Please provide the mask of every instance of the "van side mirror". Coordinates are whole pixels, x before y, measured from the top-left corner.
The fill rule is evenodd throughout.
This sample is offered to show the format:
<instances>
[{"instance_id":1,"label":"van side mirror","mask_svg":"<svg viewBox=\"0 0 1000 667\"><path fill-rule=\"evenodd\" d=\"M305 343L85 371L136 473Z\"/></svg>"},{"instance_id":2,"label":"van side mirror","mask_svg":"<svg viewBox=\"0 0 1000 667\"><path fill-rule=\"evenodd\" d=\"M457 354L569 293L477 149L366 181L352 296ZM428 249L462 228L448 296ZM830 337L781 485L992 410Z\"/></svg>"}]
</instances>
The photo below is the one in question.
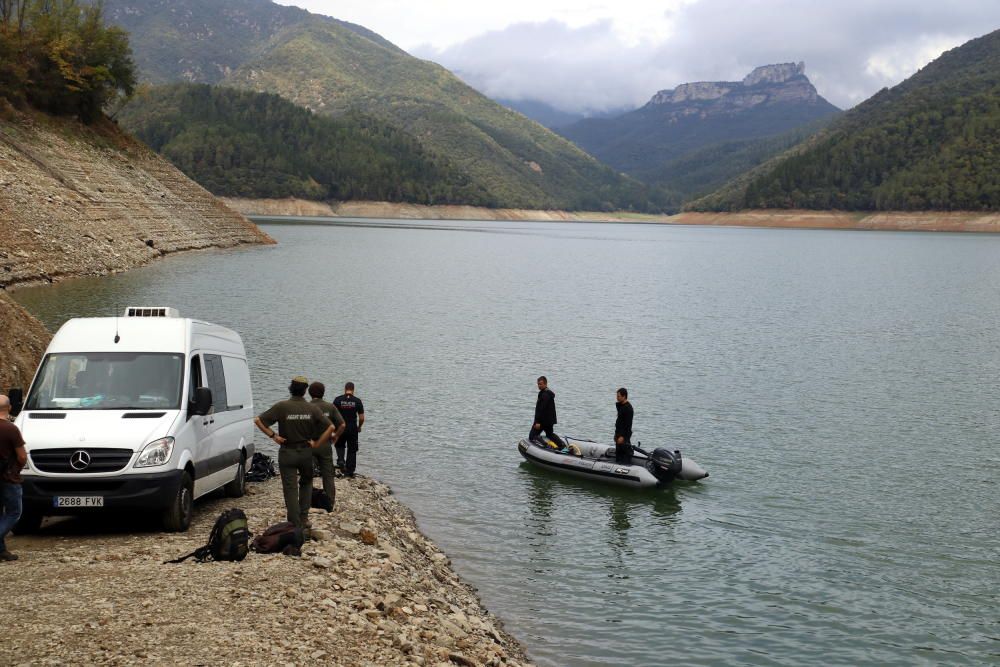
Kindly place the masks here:
<instances>
[{"instance_id":1,"label":"van side mirror","mask_svg":"<svg viewBox=\"0 0 1000 667\"><path fill-rule=\"evenodd\" d=\"M210 388L206 387L200 387L195 389L194 398L191 402L191 407L190 411L195 415L202 416L207 415L211 410L213 403L212 393Z\"/></svg>"},{"instance_id":2,"label":"van side mirror","mask_svg":"<svg viewBox=\"0 0 1000 667\"><path fill-rule=\"evenodd\" d=\"M23 407L23 390L20 388L11 388L8 393L8 397L10 401L10 412L11 416L17 416L21 411Z\"/></svg>"}]
</instances>

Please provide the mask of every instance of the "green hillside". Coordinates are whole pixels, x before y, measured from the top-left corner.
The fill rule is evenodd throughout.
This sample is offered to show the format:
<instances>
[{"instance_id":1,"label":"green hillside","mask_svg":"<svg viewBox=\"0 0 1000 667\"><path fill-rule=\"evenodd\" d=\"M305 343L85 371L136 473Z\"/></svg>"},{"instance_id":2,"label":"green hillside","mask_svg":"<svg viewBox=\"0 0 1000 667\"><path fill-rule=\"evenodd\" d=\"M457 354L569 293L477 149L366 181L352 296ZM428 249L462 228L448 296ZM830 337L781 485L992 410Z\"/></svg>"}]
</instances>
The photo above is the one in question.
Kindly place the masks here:
<instances>
[{"instance_id":1,"label":"green hillside","mask_svg":"<svg viewBox=\"0 0 1000 667\"><path fill-rule=\"evenodd\" d=\"M269 0L103 0L107 20L128 31L135 53L135 58L144 80L156 84L182 80L203 83L219 83L229 72L267 49L269 40L287 28L311 21L327 22L355 32L387 47L396 48L377 34L358 25L312 14L298 7L277 5Z\"/></svg>"},{"instance_id":2,"label":"green hillside","mask_svg":"<svg viewBox=\"0 0 1000 667\"><path fill-rule=\"evenodd\" d=\"M747 208L795 208L859 210L1000 210L1000 55L1000 31L996 31L947 52L899 85L882 91L843 116L826 131L745 179L688 206L692 210L735 210Z\"/></svg>"},{"instance_id":3,"label":"green hillside","mask_svg":"<svg viewBox=\"0 0 1000 667\"><path fill-rule=\"evenodd\" d=\"M765 163L818 132L829 123L828 119L821 119L776 136L714 144L688 153L661 166L637 172L636 177L649 183L669 183L672 190L691 198L702 196L723 186L733 179Z\"/></svg>"},{"instance_id":4,"label":"green hillside","mask_svg":"<svg viewBox=\"0 0 1000 667\"><path fill-rule=\"evenodd\" d=\"M134 98L118 116L122 125L215 195L258 198L359 199L429 204L466 203L488 206L495 203L487 192L473 185L450 164L428 153L408 134L371 117L352 112L336 118L321 117L276 95L197 84L174 84L156 87Z\"/></svg>"},{"instance_id":5,"label":"green hillside","mask_svg":"<svg viewBox=\"0 0 1000 667\"><path fill-rule=\"evenodd\" d=\"M678 200L661 188L653 188L621 175L547 129L481 95L441 66L412 57L366 29L313 15L287 14L290 9L262 0L107 0L108 13L132 32L132 43L140 68L178 79L196 79L276 94L322 115L339 116L352 112L376 117L411 134L427 152L465 174L474 190L486 191L498 207L659 211L675 208ZM236 44L232 50L221 54L223 44ZM219 80L207 75L214 71L225 73ZM252 47L239 48L239 42L253 43ZM258 30L260 39L246 37ZM242 17L239 21L226 20L234 15Z\"/></svg>"}]
</instances>

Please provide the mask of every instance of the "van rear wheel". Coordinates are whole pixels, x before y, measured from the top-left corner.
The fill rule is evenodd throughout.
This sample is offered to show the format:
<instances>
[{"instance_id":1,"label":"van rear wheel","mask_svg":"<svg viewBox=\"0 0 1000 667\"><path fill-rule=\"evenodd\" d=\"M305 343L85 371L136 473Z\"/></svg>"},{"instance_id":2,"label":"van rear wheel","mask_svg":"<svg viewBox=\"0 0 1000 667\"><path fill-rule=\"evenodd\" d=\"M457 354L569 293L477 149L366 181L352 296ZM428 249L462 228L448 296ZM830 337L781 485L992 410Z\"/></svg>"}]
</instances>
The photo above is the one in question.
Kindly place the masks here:
<instances>
[{"instance_id":1,"label":"van rear wheel","mask_svg":"<svg viewBox=\"0 0 1000 667\"><path fill-rule=\"evenodd\" d=\"M232 482L225 484L224 491L228 497L237 498L244 496L246 491L246 454L241 452L240 458L235 477Z\"/></svg>"},{"instance_id":2,"label":"van rear wheel","mask_svg":"<svg viewBox=\"0 0 1000 667\"><path fill-rule=\"evenodd\" d=\"M193 482L189 473L185 471L182 475L178 489L169 507L163 512L162 519L164 529L169 532L185 532L190 525L193 511Z\"/></svg>"}]
</instances>

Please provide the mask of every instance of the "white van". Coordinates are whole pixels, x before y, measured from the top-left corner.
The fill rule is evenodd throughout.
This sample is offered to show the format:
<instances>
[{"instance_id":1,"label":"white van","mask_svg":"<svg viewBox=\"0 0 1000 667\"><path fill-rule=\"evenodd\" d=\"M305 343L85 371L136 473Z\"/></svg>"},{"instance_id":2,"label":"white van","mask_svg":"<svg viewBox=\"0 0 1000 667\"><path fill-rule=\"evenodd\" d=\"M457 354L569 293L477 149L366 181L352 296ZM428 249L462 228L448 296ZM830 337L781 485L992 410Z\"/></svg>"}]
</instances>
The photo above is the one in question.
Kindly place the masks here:
<instances>
[{"instance_id":1,"label":"white van","mask_svg":"<svg viewBox=\"0 0 1000 667\"><path fill-rule=\"evenodd\" d=\"M103 509L148 510L159 514L167 531L185 531L191 522L193 500L223 486L228 495L238 497L245 493L246 473L253 455L253 403L245 348L239 334L218 325L180 317L176 309L160 307L128 307L123 317L69 319L52 338L16 421L27 444L28 464L22 473L24 510L16 532L36 531L45 515L88 513Z\"/></svg>"}]
</instances>

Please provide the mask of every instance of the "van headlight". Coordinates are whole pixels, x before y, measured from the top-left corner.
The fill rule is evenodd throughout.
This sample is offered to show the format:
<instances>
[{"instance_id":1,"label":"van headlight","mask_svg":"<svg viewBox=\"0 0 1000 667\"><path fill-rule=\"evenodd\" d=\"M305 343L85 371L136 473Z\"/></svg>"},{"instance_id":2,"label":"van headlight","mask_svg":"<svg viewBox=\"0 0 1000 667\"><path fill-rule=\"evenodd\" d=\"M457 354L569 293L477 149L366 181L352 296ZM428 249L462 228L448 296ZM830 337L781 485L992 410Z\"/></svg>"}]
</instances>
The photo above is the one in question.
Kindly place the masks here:
<instances>
[{"instance_id":1,"label":"van headlight","mask_svg":"<svg viewBox=\"0 0 1000 667\"><path fill-rule=\"evenodd\" d=\"M165 437L154 441L146 445L141 452L134 466L136 468L158 466L165 464L169 461L175 441L173 437Z\"/></svg>"}]
</instances>

